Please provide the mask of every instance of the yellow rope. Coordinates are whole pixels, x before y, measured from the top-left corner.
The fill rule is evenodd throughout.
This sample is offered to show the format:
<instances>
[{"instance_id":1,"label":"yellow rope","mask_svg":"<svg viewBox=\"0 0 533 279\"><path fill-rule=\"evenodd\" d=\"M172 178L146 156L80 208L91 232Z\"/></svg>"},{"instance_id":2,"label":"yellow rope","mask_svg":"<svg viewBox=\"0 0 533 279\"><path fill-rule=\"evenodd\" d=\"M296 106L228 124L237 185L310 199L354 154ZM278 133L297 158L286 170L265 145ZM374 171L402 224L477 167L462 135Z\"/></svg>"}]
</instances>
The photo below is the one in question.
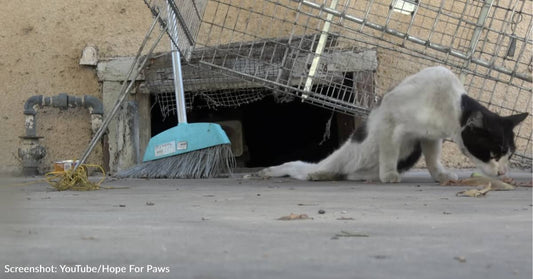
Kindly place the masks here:
<instances>
[{"instance_id":1,"label":"yellow rope","mask_svg":"<svg viewBox=\"0 0 533 279\"><path fill-rule=\"evenodd\" d=\"M53 171L45 174L44 180L53 187L59 191L71 190L78 191L87 191L98 190L102 188L107 188L100 185L105 179L106 175L104 170L101 166L97 165L86 164L82 164L74 172L71 170L57 171ZM88 168L96 168L100 169L102 174L102 178L96 183L89 181L88 176Z\"/></svg>"}]
</instances>

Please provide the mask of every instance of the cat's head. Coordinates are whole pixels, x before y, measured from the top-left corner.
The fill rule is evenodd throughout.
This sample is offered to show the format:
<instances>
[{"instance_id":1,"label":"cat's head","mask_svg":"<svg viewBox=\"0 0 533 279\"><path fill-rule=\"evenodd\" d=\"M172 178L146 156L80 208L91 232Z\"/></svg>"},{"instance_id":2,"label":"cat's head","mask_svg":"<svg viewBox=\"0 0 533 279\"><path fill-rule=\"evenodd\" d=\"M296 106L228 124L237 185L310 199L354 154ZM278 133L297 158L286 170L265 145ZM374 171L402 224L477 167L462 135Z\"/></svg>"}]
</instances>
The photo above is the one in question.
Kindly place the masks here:
<instances>
[{"instance_id":1,"label":"cat's head","mask_svg":"<svg viewBox=\"0 0 533 279\"><path fill-rule=\"evenodd\" d=\"M497 176L504 175L508 170L509 159L515 151L514 134L512 129L525 119L529 113L525 113L503 117L489 111L484 108L478 110L470 111L464 115L462 122L461 141L460 146L463 153L469 157L481 171L490 176Z\"/></svg>"}]
</instances>

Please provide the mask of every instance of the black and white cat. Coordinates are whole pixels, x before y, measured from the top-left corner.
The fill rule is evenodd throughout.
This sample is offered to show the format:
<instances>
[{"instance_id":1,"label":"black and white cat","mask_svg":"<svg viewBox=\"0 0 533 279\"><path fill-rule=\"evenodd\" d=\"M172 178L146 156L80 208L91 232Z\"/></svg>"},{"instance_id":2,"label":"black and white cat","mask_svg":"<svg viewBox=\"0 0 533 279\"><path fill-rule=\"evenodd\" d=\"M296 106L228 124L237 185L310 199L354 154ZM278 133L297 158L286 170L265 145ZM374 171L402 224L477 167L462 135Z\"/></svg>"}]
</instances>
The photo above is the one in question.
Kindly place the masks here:
<instances>
[{"instance_id":1,"label":"black and white cat","mask_svg":"<svg viewBox=\"0 0 533 279\"><path fill-rule=\"evenodd\" d=\"M328 157L317 163L295 161L263 169L257 174L264 177L278 177L287 176L302 180L375 180L379 179L383 182L401 182L400 174L413 166L423 154L430 174L437 181L455 180L458 176L444 169L440 162L442 139L450 138L458 144L462 152L474 162L477 167L489 176L504 175L508 170L508 160L515 150L513 128L527 117L527 113L502 117L490 111L468 96L460 80L448 69L441 66L427 68L409 77L384 96L380 105L370 113L366 124L357 129L345 143Z\"/></svg>"}]
</instances>

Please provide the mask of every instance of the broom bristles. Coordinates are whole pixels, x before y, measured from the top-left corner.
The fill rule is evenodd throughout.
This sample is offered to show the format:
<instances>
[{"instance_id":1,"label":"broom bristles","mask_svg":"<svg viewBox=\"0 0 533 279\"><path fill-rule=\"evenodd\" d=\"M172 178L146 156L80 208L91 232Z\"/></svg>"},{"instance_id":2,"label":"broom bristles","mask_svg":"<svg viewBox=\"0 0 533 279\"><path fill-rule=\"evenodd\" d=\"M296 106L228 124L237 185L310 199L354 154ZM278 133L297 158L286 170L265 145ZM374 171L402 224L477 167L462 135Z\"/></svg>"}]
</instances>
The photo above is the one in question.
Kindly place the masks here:
<instances>
[{"instance_id":1,"label":"broom bristles","mask_svg":"<svg viewBox=\"0 0 533 279\"><path fill-rule=\"evenodd\" d=\"M156 160L144 162L129 169L118 172L116 176L120 178L208 178L220 176L222 174L230 174L235 165L235 159L231 150L231 144L223 144L193 151Z\"/></svg>"}]
</instances>

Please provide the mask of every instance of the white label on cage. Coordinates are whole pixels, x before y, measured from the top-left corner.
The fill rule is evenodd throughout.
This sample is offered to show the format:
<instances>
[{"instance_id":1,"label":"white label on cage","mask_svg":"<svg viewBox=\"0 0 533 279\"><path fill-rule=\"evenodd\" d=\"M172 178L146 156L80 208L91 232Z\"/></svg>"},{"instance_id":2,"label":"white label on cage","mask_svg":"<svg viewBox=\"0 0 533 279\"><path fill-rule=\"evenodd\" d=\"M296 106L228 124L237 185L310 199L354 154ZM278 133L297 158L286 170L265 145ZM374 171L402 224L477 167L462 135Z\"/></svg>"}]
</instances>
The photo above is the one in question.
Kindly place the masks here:
<instances>
[{"instance_id":1,"label":"white label on cage","mask_svg":"<svg viewBox=\"0 0 533 279\"><path fill-rule=\"evenodd\" d=\"M393 11L409 15L413 13L416 9L417 7L418 1L408 0L394 0L393 3Z\"/></svg>"},{"instance_id":2,"label":"white label on cage","mask_svg":"<svg viewBox=\"0 0 533 279\"><path fill-rule=\"evenodd\" d=\"M173 153L176 151L176 146L174 141L173 141L158 145L154 148L155 154L156 157L161 156L162 156Z\"/></svg>"},{"instance_id":3,"label":"white label on cage","mask_svg":"<svg viewBox=\"0 0 533 279\"><path fill-rule=\"evenodd\" d=\"M188 144L187 141L180 141L182 142L177 142L177 150L184 150L188 148Z\"/></svg>"}]
</instances>

